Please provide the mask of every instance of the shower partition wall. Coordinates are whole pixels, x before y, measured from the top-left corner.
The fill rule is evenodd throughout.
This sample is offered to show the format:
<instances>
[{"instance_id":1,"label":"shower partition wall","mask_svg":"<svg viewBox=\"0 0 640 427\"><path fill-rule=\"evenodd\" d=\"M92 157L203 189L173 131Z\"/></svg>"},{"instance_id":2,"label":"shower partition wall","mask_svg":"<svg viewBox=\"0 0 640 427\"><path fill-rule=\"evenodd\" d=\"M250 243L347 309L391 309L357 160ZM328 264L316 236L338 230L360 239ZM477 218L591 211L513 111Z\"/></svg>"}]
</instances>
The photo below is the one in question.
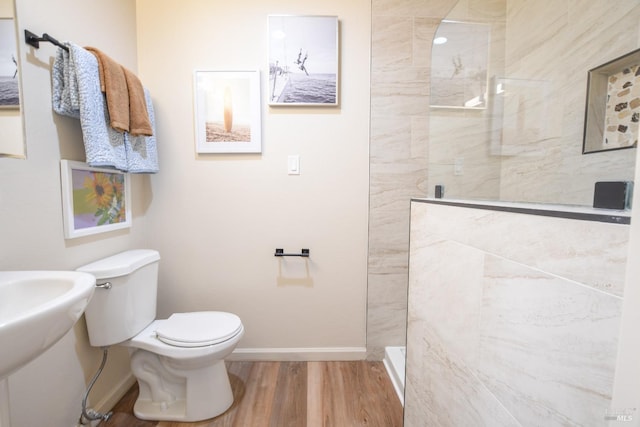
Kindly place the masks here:
<instances>
[{"instance_id":1,"label":"shower partition wall","mask_svg":"<svg viewBox=\"0 0 640 427\"><path fill-rule=\"evenodd\" d=\"M495 214L471 209L434 207L418 202L411 228L408 356L405 425L533 425L541 419L548 425L563 425L567 419L583 425L599 425L610 412L619 325L626 263L628 228L615 224L583 223L569 219L539 220L533 215ZM423 186L433 198L436 186L444 187L444 198L564 205L591 206L596 181L633 181L637 150L604 150L582 154L588 71L639 48L640 37L640 3L636 0L609 1L605 0L459 0L446 15L446 24L432 32L433 56L426 60L431 109L426 113L427 179ZM601 330L572 316L569 310L593 309L593 315L607 325ZM588 276L584 281L554 270L565 263ZM616 278L601 290L590 267ZM560 342L584 345L585 351L569 345L566 359L549 361L567 348L553 347ZM488 49L479 44L481 26L488 29ZM552 336L559 329L546 326L568 326L561 340ZM523 242L521 230L531 230L535 239ZM599 352L599 356L585 356L586 364L571 357L582 358L590 349ZM524 251L531 259L514 259L514 251ZM555 387L570 384L575 395ZM423 1L440 9L445 1ZM546 256L553 259L543 267L537 262ZM590 303L589 298L602 299L605 303ZM568 243L568 248L558 249L557 243ZM628 123L637 130L637 118ZM580 384L598 378L598 384ZM589 362L598 358L597 368ZM592 255L600 261L588 262ZM547 327L540 335L537 327Z\"/></svg>"}]
</instances>

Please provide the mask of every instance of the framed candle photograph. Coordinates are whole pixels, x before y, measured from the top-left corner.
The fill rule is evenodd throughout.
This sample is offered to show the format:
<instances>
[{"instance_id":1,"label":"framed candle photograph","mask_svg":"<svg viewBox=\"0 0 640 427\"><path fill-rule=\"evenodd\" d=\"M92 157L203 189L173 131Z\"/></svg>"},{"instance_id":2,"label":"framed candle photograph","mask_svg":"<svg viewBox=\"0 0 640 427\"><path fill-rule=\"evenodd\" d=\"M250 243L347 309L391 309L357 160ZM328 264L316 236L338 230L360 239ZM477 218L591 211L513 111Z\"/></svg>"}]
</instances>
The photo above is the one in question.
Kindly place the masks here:
<instances>
[{"instance_id":1,"label":"framed candle photograph","mask_svg":"<svg viewBox=\"0 0 640 427\"><path fill-rule=\"evenodd\" d=\"M194 74L194 94L196 153L261 153L261 119L260 96L260 80L259 71L203 71L197 70Z\"/></svg>"}]
</instances>

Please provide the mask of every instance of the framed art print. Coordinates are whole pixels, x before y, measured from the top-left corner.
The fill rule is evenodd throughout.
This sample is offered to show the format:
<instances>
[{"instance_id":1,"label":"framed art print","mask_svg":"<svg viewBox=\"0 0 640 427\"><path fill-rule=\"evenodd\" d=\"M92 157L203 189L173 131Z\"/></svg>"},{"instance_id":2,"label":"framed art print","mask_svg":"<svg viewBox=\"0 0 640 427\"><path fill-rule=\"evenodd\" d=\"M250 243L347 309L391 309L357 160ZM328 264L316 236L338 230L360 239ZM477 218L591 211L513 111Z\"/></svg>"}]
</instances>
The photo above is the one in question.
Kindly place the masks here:
<instances>
[{"instance_id":1,"label":"framed art print","mask_svg":"<svg viewBox=\"0 0 640 427\"><path fill-rule=\"evenodd\" d=\"M337 16L296 16L270 15L268 19L269 45L269 74L268 103L272 106L338 106L339 69L338 33L339 25Z\"/></svg>"},{"instance_id":2,"label":"framed art print","mask_svg":"<svg viewBox=\"0 0 640 427\"><path fill-rule=\"evenodd\" d=\"M261 153L261 119L260 96L260 82L259 71L195 71L194 80L194 89L196 145L196 153Z\"/></svg>"},{"instance_id":3,"label":"framed art print","mask_svg":"<svg viewBox=\"0 0 640 427\"><path fill-rule=\"evenodd\" d=\"M130 185L128 175L120 171L111 169L91 167L81 162L62 160L61 165L62 197L65 239L70 239L130 227L132 222Z\"/></svg>"},{"instance_id":4,"label":"framed art print","mask_svg":"<svg viewBox=\"0 0 640 427\"><path fill-rule=\"evenodd\" d=\"M17 55L17 48L14 22L14 18L0 18L0 109L19 109L20 104L19 97L19 81Z\"/></svg>"}]
</instances>

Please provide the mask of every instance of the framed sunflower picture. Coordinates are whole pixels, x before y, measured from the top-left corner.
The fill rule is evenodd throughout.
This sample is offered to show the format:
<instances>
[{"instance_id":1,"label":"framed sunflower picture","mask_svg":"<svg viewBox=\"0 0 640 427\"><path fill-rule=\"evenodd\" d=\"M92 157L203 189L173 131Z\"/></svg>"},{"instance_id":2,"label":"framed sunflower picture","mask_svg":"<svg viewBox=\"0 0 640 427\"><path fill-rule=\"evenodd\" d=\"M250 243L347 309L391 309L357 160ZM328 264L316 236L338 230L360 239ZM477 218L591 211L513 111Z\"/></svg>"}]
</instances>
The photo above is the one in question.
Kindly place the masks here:
<instances>
[{"instance_id":1,"label":"framed sunflower picture","mask_svg":"<svg viewBox=\"0 0 640 427\"><path fill-rule=\"evenodd\" d=\"M131 227L131 194L128 174L111 169L91 167L84 163L75 161L61 160L61 174L64 229L65 238L69 239Z\"/></svg>"}]
</instances>

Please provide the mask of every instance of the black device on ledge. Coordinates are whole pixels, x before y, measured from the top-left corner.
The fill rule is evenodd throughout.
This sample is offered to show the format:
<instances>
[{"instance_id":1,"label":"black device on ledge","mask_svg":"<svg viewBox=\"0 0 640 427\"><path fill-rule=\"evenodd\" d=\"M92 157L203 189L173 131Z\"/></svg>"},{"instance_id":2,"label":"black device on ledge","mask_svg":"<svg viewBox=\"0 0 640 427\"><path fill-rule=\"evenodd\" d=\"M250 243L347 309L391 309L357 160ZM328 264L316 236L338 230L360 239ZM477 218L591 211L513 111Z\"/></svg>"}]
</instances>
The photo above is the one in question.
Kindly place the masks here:
<instances>
[{"instance_id":1,"label":"black device on ledge","mask_svg":"<svg viewBox=\"0 0 640 427\"><path fill-rule=\"evenodd\" d=\"M633 182L627 181L616 181L614 182L596 182L594 192L593 208L597 208L623 210L631 208L633 187Z\"/></svg>"}]
</instances>

